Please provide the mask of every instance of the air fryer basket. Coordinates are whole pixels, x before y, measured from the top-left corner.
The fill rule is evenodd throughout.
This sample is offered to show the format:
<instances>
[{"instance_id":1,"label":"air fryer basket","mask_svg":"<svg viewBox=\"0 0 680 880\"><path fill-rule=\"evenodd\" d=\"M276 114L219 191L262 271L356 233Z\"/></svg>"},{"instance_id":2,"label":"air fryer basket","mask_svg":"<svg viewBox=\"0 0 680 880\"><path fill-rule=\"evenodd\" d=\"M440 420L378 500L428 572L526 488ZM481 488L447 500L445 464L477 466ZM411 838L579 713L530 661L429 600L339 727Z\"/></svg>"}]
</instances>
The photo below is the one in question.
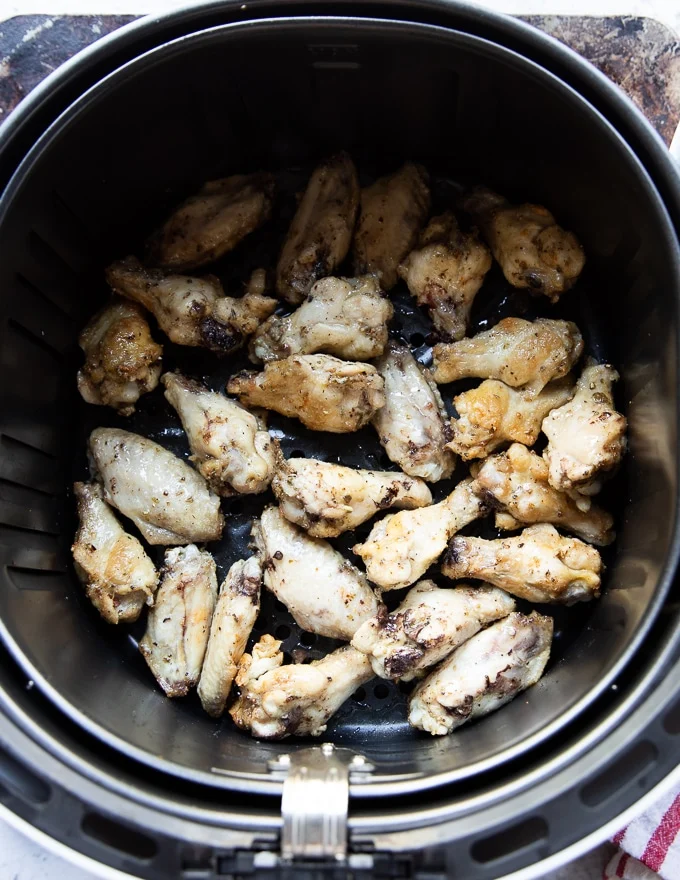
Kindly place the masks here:
<instances>
[{"instance_id":1,"label":"air fryer basket","mask_svg":"<svg viewBox=\"0 0 680 880\"><path fill-rule=\"evenodd\" d=\"M499 42L499 33L482 38L471 14L462 10L454 28L373 19L279 18L211 27L182 37L181 17L170 22L170 43L149 44L96 83L50 126L21 164L0 202L0 307L3 324L0 430L0 631L10 654L39 690L33 711L62 731L49 748L67 761L72 737L105 765L117 761L122 792L132 772L138 787L167 785L188 815L193 803L228 804L233 791L242 790L242 824L272 830L269 803L256 797L281 790L266 770L268 760L299 745L255 742L234 730L230 721L210 721L192 700L168 701L156 689L127 629L106 627L86 603L68 560L74 525L70 481L83 475L85 437L91 427L116 421L105 409L83 408L74 389L78 329L106 295L101 268L135 249L170 207L206 179L259 168L276 169L289 198L315 159L340 148L348 149L366 176L410 158L424 162L437 176L436 196L443 205L460 184L482 181L515 198L547 204L583 241L589 259L587 271L558 314L578 320L592 352L615 363L622 374L617 396L630 421L630 452L609 503L617 508L619 537L608 562L604 596L595 604L560 614L555 660L541 683L497 714L447 738L433 739L413 733L404 722L404 693L381 682L342 710L325 738L366 755L377 771L352 793L365 799L355 821L368 830L373 799L387 793L404 797L391 824L402 825L420 790L463 780L466 794L480 797L511 779L526 778L591 734L591 726L616 715L619 681L639 700L636 678L674 649L667 632L674 606L664 603L675 565L677 468L677 298L680 258L672 222L647 169L616 127L562 79ZM370 432L327 443L280 420L284 448L363 466L380 466L379 448ZM143 402L131 426L178 451L183 449L178 423L158 395ZM533 305L508 291L498 274L476 310L477 326ZM217 558L223 568L245 545L253 501L228 501L229 535ZM223 264L230 290L271 251L273 240L264 233ZM399 298L396 328L426 360L428 324L406 297ZM218 386L236 366L191 353L180 361ZM262 623L268 631L287 626L286 650L297 647L299 633L287 613L270 601ZM429 794L433 810L451 796L451 787ZM311 651L325 650L324 640L302 641ZM285 228L286 199L278 223Z\"/></svg>"}]
</instances>

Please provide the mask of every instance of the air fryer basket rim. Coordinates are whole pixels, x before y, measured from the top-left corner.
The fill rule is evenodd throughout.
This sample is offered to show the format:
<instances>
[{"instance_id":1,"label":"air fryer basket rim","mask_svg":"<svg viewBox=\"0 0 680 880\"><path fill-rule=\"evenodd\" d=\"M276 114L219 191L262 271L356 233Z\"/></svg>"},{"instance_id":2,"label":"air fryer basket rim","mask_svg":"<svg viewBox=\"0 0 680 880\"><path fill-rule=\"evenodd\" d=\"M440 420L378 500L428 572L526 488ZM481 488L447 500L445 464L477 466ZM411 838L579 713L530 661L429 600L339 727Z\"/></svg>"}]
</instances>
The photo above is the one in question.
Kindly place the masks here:
<instances>
[{"instance_id":1,"label":"air fryer basket rim","mask_svg":"<svg viewBox=\"0 0 680 880\"><path fill-rule=\"evenodd\" d=\"M238 35L241 30L267 30L273 26L284 29L293 28L300 22L296 19L279 18L257 22L219 26L171 41L137 57L106 77L85 93L51 126L26 157L7 189L5 205L18 192L36 160L62 132L94 103L105 96L108 89L176 52L182 52L189 41L193 45L220 40L225 33ZM640 629L623 655L594 688L566 712L541 729L531 737L502 752L477 763L419 780L421 787L433 787L479 772L522 753L554 734L601 694L620 671L644 637L670 585L678 550L678 527L676 514L673 547L653 601L646 613L646 625ZM3 638L17 660L27 673L61 710L91 733L109 743L113 741L126 753L165 772L184 774L186 769L139 749L103 730L76 707L66 701L23 656L4 625L0 622ZM550 80L554 88L569 92L574 99L614 133L613 127L593 108L588 105L569 87L547 72L513 52L480 39L428 26L418 26L421 33L440 34L450 45L462 40L467 46L474 45L484 54L495 54L537 71L543 80ZM244 774L239 778L232 775L222 777L193 770L196 780L214 785L274 793L280 790L280 783ZM353 794L371 796L375 793L395 793L411 786L411 777L401 780L373 783L367 786L354 786ZM396 30L413 29L413 25L382 20L362 19L364 27L378 26L382 29ZM328 23L334 25L351 23L351 19L327 18ZM619 135L620 145L634 158L633 152ZM294 744L286 743L284 749L296 748ZM658 200L658 210L663 211L663 204Z\"/></svg>"}]
</instances>

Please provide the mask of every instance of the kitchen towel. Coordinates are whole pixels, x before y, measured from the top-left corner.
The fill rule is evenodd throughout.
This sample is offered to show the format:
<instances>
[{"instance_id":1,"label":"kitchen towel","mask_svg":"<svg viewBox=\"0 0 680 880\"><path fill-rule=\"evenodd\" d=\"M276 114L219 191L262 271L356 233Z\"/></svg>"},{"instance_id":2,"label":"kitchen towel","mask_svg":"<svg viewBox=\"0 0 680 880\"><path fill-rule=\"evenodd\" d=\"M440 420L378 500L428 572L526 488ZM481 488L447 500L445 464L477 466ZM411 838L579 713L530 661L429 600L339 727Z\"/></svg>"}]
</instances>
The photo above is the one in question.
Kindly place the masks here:
<instances>
[{"instance_id":1,"label":"kitchen towel","mask_svg":"<svg viewBox=\"0 0 680 880\"><path fill-rule=\"evenodd\" d=\"M664 880L680 880L680 786L676 786L648 810L616 834L612 841L621 849L608 863L603 872L603 880L654 880L660 876Z\"/></svg>"}]
</instances>

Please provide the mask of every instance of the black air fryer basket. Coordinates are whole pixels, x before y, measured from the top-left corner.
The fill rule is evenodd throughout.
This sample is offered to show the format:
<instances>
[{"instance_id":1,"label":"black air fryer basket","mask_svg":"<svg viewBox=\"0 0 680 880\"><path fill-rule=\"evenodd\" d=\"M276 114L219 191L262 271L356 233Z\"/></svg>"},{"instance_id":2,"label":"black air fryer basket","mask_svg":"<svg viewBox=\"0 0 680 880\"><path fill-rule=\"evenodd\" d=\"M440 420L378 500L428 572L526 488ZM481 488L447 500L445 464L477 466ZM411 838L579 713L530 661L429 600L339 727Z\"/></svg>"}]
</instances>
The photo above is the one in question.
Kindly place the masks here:
<instances>
[{"instance_id":1,"label":"black air fryer basket","mask_svg":"<svg viewBox=\"0 0 680 880\"><path fill-rule=\"evenodd\" d=\"M631 104L603 77L565 48L519 22L453 3L215 3L130 25L78 56L33 93L0 132L0 314L2 320L0 434L0 803L81 854L141 877L336 877L496 878L518 872L527 878L601 837L675 768L680 731L680 643L673 581L677 552L678 292L680 288L680 179L662 144ZM577 320L591 352L620 370L619 401L629 420L630 452L607 502L617 513L618 540L606 561L605 591L598 603L558 612L554 657L542 682L500 712L443 739L418 735L405 722L406 693L382 681L371 682L337 714L321 744L311 741L258 742L202 714L196 700L168 701L155 686L135 646L140 630L104 625L83 597L68 557L75 525L70 483L85 475L85 437L98 424L123 424L113 413L81 404L75 389L78 330L106 297L102 267L135 249L167 210L206 179L267 167L278 174L282 205L270 231L258 234L223 267L228 292L272 255L289 218L295 192L316 160L337 149L349 150L366 179L411 158L433 171L435 207L448 205L461 186L484 181L513 198L546 204L583 241L589 260L584 277L553 314ZM286 455L312 455L357 466L382 467L381 450L371 431L329 440L273 419ZM158 393L142 400L129 426L185 455L180 425ZM475 306L474 328L489 326L505 314L535 315L538 305L509 290L498 271ZM251 517L262 502L244 498L227 501L228 527L215 557L222 572L246 549ZM268 597L257 627L319 657L332 643L303 635L283 607ZM408 297L397 293L394 331L426 362L430 325ZM179 362L219 387L242 363L168 348L164 370ZM303 764L328 793L314 803L298 778ZM350 779L349 815L345 789L328 781L329 766Z\"/></svg>"}]
</instances>

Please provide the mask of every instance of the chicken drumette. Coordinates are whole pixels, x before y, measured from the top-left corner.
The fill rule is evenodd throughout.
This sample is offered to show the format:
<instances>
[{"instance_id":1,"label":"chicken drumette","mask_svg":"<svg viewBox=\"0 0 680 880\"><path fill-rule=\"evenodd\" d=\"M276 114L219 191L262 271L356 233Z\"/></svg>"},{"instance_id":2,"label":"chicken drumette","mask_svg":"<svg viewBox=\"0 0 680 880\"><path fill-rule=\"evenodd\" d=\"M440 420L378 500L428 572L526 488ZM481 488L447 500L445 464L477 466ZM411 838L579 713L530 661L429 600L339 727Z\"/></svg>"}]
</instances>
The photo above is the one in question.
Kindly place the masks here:
<instances>
[{"instance_id":1,"label":"chicken drumette","mask_svg":"<svg viewBox=\"0 0 680 880\"><path fill-rule=\"evenodd\" d=\"M453 579L472 577L488 581L514 596L534 602L572 604L579 601L587 601L599 595L602 564L599 552L593 547L575 538L562 537L552 525L540 524L527 528L517 537L494 540L456 536L451 542L442 567L442 573Z\"/></svg>"},{"instance_id":2,"label":"chicken drumette","mask_svg":"<svg viewBox=\"0 0 680 880\"><path fill-rule=\"evenodd\" d=\"M279 502L281 511L287 519L305 529L311 536L325 538L334 537L363 523L381 510L392 508L413 509L431 504L432 498L427 486L422 480L386 470L382 472L350 468L314 459L294 458L286 460L280 455L272 485L273 491Z\"/></svg>"},{"instance_id":3,"label":"chicken drumette","mask_svg":"<svg viewBox=\"0 0 680 880\"><path fill-rule=\"evenodd\" d=\"M317 280L332 274L345 257L350 247L359 201L359 184L355 166L348 154L341 152L322 162L313 172L290 227L278 261L276 286L278 294L292 304L299 304L304 300Z\"/></svg>"},{"instance_id":4,"label":"chicken drumette","mask_svg":"<svg viewBox=\"0 0 680 880\"><path fill-rule=\"evenodd\" d=\"M406 282L410 292L416 299L419 305L427 307L435 328L443 340L458 340L465 336L469 316L474 299L492 265L491 254L475 233L462 233L453 213L447 212L432 219L421 235L417 247L399 267L399 274Z\"/></svg>"},{"instance_id":5,"label":"chicken drumette","mask_svg":"<svg viewBox=\"0 0 680 880\"><path fill-rule=\"evenodd\" d=\"M327 355L295 355L283 360L271 362L265 365L263 372L245 371L234 376L228 381L228 393L238 396L245 405L270 409L286 416L298 418L304 425L313 430L343 433L356 431L366 423L385 402L383 381L375 367L361 363L343 361Z\"/></svg>"},{"instance_id":6,"label":"chicken drumette","mask_svg":"<svg viewBox=\"0 0 680 880\"><path fill-rule=\"evenodd\" d=\"M356 275L371 274L377 275L384 290L390 290L398 280L397 270L399 265L415 245L430 208L429 176L422 166L409 162L392 174L381 178L361 192L361 206L353 246L354 271Z\"/></svg>"},{"instance_id":7,"label":"chicken drumette","mask_svg":"<svg viewBox=\"0 0 680 880\"><path fill-rule=\"evenodd\" d=\"M485 188L474 189L464 200L462 205L481 229L508 282L515 287L528 289L545 295L554 302L575 283L583 268L585 261L584 252L575 235L558 226L552 214L544 207L532 204L512 205L504 198Z\"/></svg>"},{"instance_id":8,"label":"chicken drumette","mask_svg":"<svg viewBox=\"0 0 680 880\"><path fill-rule=\"evenodd\" d=\"M433 378L438 384L447 383L470 377L499 380L512 387L522 387L525 391L537 394L550 382L567 375L582 353L583 347L582 337L576 325L568 321L549 319L530 321L513 317L504 319L491 329L451 344L439 343L433 347Z\"/></svg>"},{"instance_id":9,"label":"chicken drumette","mask_svg":"<svg viewBox=\"0 0 680 880\"><path fill-rule=\"evenodd\" d=\"M166 398L177 411L189 440L194 463L213 491L220 495L229 496L235 492L249 494L265 491L271 480L274 467L274 451L272 442L263 419L251 413L237 402L177 373L166 373L162 378Z\"/></svg>"},{"instance_id":10,"label":"chicken drumette","mask_svg":"<svg viewBox=\"0 0 680 880\"><path fill-rule=\"evenodd\" d=\"M405 473L435 482L450 476L455 464L455 457L445 445L452 439L447 415L441 396L428 371L420 366L405 345L390 341L385 353L376 363L384 382L386 402L373 418L373 424L390 459L401 467Z\"/></svg>"}]
</instances>

